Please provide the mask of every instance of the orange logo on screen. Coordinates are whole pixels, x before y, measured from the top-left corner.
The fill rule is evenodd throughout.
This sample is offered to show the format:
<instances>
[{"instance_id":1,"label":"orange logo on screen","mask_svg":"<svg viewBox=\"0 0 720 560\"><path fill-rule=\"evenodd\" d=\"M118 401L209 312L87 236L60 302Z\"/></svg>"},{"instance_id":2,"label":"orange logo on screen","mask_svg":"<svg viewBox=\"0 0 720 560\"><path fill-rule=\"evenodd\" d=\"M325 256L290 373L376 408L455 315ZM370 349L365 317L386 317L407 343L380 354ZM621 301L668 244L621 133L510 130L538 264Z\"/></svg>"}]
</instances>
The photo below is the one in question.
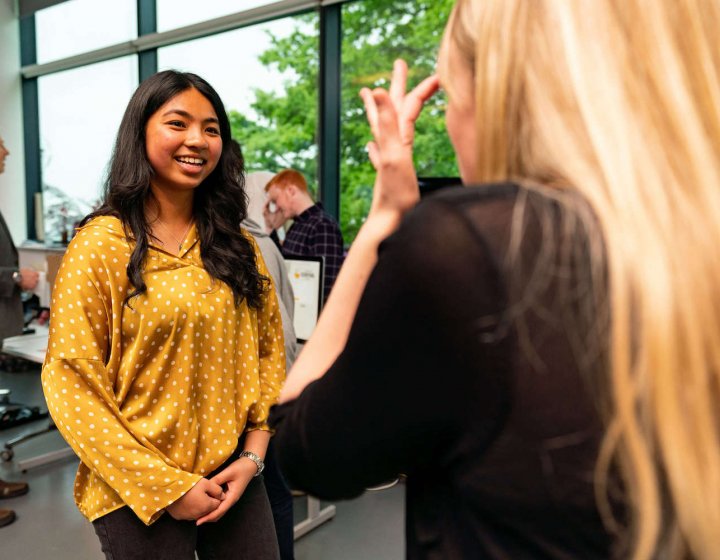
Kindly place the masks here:
<instances>
[{"instance_id":1,"label":"orange logo on screen","mask_svg":"<svg viewBox=\"0 0 720 560\"><path fill-rule=\"evenodd\" d=\"M300 274L297 272L295 272L294 275L296 279L299 279L300 278Z\"/></svg>"}]
</instances>

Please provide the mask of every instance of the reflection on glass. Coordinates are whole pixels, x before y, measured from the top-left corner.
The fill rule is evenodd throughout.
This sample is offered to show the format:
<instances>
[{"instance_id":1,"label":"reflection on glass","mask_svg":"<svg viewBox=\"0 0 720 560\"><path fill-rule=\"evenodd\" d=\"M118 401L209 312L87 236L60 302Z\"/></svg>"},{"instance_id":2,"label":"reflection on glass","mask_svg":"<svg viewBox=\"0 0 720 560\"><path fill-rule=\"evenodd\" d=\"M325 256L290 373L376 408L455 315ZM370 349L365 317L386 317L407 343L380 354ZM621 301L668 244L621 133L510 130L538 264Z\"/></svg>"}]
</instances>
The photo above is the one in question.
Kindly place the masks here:
<instances>
[{"instance_id":1,"label":"reflection on glass","mask_svg":"<svg viewBox=\"0 0 720 560\"><path fill-rule=\"evenodd\" d=\"M157 27L159 32L185 26L258 7L275 3L280 0L215 0L201 4L203 9L198 9L198 3L193 0L157 0Z\"/></svg>"},{"instance_id":2,"label":"reflection on glass","mask_svg":"<svg viewBox=\"0 0 720 560\"><path fill-rule=\"evenodd\" d=\"M317 186L317 81L319 61L318 17L315 12L298 17L287 18L158 49L158 65L160 70L169 68L196 73L208 81L220 94L230 119L234 138L242 144L247 170L266 170L275 172L285 168L295 168L306 176L310 189L315 193Z\"/></svg>"},{"instance_id":3,"label":"reflection on glass","mask_svg":"<svg viewBox=\"0 0 720 560\"><path fill-rule=\"evenodd\" d=\"M100 198L105 174L120 121L130 97L137 86L137 57L130 56L45 76L38 79L40 131L45 222L45 239L49 241L61 241L63 229L68 230L97 204Z\"/></svg>"},{"instance_id":4,"label":"reflection on glass","mask_svg":"<svg viewBox=\"0 0 720 560\"><path fill-rule=\"evenodd\" d=\"M69 0L39 11L35 13L37 59L37 63L44 63L137 38L137 19L136 0Z\"/></svg>"},{"instance_id":5,"label":"reflection on glass","mask_svg":"<svg viewBox=\"0 0 720 560\"><path fill-rule=\"evenodd\" d=\"M358 92L363 87L388 87L393 60L403 58L409 65L408 90L434 72L442 32L454 0L364 0L344 4L342 10L342 103L341 112L340 203L341 226L346 244L354 239L369 210L375 173L368 159L365 147L371 137ZM415 160L418 176L457 176L455 158L444 127L444 97L437 94L427 105L417 123L415 143Z\"/></svg>"}]
</instances>

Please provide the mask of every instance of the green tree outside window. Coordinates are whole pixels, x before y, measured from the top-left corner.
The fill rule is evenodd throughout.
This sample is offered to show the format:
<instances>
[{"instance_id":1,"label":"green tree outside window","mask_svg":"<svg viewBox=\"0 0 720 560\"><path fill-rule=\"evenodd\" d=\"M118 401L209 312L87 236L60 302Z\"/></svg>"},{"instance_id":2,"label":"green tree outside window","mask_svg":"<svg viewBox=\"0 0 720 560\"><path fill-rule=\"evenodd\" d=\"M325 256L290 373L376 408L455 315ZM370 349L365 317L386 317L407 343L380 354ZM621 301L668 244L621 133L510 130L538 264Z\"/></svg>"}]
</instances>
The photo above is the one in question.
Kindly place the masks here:
<instances>
[{"instance_id":1,"label":"green tree outside window","mask_svg":"<svg viewBox=\"0 0 720 560\"><path fill-rule=\"evenodd\" d=\"M340 201L340 221L344 239L349 245L355 237L369 210L374 174L365 147L371 136L358 93L361 87L388 87L392 62L397 58L405 58L410 68L409 89L433 72L444 25L454 0L363 0L346 4L342 8L342 73ZM319 37L316 15L298 16L294 31L283 39L271 36L272 46L259 57L263 64L290 76L281 94L256 88L252 107L256 114L252 119L233 110L229 112L234 137L242 143L249 170L295 168L305 174L312 192L317 193L317 111L307 109L318 104ZM416 137L416 167L419 176L457 176L457 170L454 155L444 128L445 97L441 93L431 100L418 121Z\"/></svg>"}]
</instances>

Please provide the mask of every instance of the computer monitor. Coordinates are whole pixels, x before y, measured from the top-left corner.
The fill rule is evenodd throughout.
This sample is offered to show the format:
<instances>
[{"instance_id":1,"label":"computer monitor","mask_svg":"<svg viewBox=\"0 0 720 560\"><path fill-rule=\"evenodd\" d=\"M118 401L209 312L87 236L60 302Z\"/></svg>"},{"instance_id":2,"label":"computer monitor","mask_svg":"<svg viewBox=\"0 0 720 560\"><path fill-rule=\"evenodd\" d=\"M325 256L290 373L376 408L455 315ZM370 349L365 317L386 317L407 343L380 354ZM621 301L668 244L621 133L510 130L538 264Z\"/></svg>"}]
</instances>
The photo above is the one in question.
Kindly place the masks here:
<instances>
[{"instance_id":1,"label":"computer monitor","mask_svg":"<svg viewBox=\"0 0 720 560\"><path fill-rule=\"evenodd\" d=\"M425 197L444 188L462 185L462 180L458 177L418 177L418 181L421 198Z\"/></svg>"},{"instance_id":2,"label":"computer monitor","mask_svg":"<svg viewBox=\"0 0 720 560\"><path fill-rule=\"evenodd\" d=\"M293 324L298 342L304 343L309 339L315 327L322 307L324 286L324 257L308 257L294 256L285 258L287 273L294 292L294 317Z\"/></svg>"}]
</instances>

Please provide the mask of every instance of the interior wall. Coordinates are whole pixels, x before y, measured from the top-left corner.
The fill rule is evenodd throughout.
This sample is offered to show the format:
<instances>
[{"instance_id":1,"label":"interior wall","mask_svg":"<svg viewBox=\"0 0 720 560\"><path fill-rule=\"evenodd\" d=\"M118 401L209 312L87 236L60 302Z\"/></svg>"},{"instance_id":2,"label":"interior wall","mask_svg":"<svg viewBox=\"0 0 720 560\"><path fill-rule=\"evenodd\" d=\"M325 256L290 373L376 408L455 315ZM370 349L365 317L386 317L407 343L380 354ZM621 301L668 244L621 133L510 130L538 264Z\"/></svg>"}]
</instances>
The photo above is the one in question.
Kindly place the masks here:
<instances>
[{"instance_id":1,"label":"interior wall","mask_svg":"<svg viewBox=\"0 0 720 560\"><path fill-rule=\"evenodd\" d=\"M5 171L0 177L0 208L16 243L20 243L26 239L26 215L24 162L23 145L22 94L20 68L19 20L16 16L14 0L0 0L0 133L10 154L6 160Z\"/></svg>"}]
</instances>

